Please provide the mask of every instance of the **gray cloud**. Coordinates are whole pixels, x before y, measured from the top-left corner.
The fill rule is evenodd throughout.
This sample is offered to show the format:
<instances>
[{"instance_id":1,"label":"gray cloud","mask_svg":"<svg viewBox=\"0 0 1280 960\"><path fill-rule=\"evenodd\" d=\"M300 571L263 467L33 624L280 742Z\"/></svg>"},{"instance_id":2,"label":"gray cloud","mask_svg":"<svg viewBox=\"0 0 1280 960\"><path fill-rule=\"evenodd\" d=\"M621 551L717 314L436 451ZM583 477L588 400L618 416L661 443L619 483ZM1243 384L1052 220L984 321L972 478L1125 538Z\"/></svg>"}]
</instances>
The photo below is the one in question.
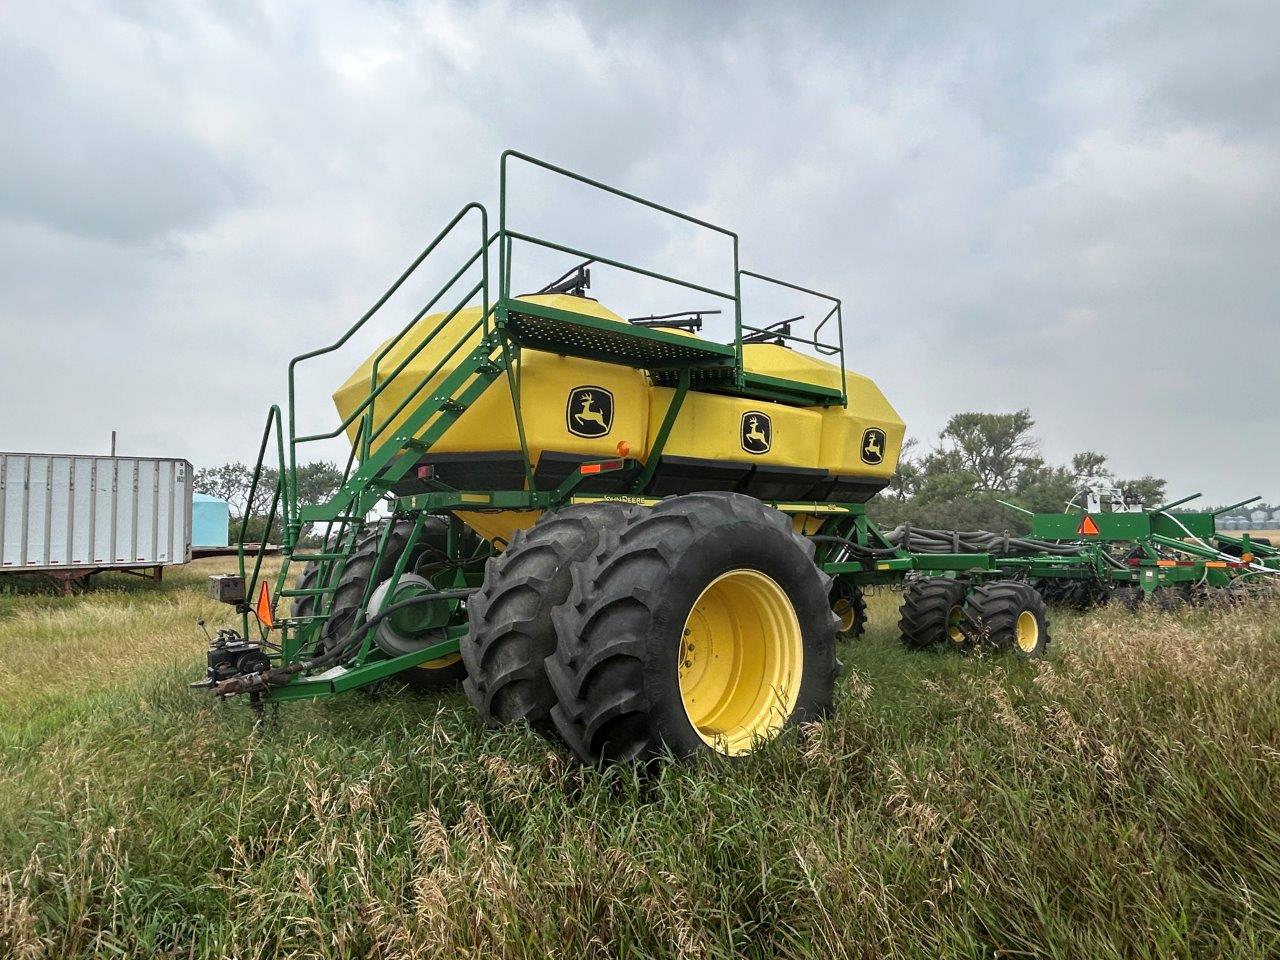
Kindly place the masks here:
<instances>
[{"instance_id":1,"label":"gray cloud","mask_svg":"<svg viewBox=\"0 0 1280 960\"><path fill-rule=\"evenodd\" d=\"M202 463L249 456L265 405L280 398L287 356L337 336L466 199L496 200L496 156L512 145L737 228L746 263L844 296L851 366L876 378L919 436L930 437L954 410L1033 408L1052 457L1087 447L1108 451L1124 473L1156 472L1219 499L1259 492L1280 500L1274 388L1280 376L1280 129L1277 62L1264 45L1280 25L1273 5L1111 4L1046 12L1023 5L882 5L498 4L175 5L78 1L61 6L13 5L0 10L0 111L7 133L0 168L0 397L8 410L0 448L99 449L114 426L129 452L182 454ZM564 215L566 233L645 262L709 269L723 252L594 204L574 208L548 190L533 196L529 216ZM316 426L329 414L327 393L359 359L358 349L307 376L302 395ZM645 309L637 289L601 277L600 297ZM1257 470L1243 477L1226 450L1253 453Z\"/></svg>"}]
</instances>

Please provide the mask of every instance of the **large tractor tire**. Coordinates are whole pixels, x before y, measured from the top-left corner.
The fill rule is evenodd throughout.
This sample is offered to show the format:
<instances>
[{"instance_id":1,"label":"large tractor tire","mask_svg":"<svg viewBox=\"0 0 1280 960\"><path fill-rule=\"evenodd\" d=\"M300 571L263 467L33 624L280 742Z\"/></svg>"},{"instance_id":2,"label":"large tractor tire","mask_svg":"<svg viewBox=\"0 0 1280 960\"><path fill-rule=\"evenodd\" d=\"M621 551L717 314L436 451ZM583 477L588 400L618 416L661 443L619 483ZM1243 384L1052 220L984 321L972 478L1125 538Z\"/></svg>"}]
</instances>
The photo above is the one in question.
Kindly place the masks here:
<instances>
[{"instance_id":1,"label":"large tractor tire","mask_svg":"<svg viewBox=\"0 0 1280 960\"><path fill-rule=\"evenodd\" d=\"M555 735L550 713L556 699L545 671L545 660L555 650L556 638L551 612L570 595L572 565L597 548L602 531L617 529L638 514L640 508L620 502L602 502L570 506L544 515L529 528L516 532L507 548L487 564L482 588L470 598L468 631L460 646L467 673L464 688L470 701L487 725L494 726L524 721L543 734Z\"/></svg>"},{"instance_id":2,"label":"large tractor tire","mask_svg":"<svg viewBox=\"0 0 1280 960\"><path fill-rule=\"evenodd\" d=\"M813 565L814 544L794 531L788 517L753 498L733 493L697 493L672 497L639 514L618 531L605 533L597 550L573 566L570 598L553 613L558 645L545 664L557 701L551 716L562 738L586 764L653 759L665 754L739 757L791 726L823 716L831 708L836 670L835 645L836 621L829 604L830 579Z\"/></svg>"},{"instance_id":3,"label":"large tractor tire","mask_svg":"<svg viewBox=\"0 0 1280 960\"><path fill-rule=\"evenodd\" d=\"M830 595L831 608L837 619L837 634L840 641L849 641L862 637L865 633L868 616L866 599L859 585L835 578L832 583Z\"/></svg>"},{"instance_id":4,"label":"large tractor tire","mask_svg":"<svg viewBox=\"0 0 1280 960\"><path fill-rule=\"evenodd\" d=\"M902 644L910 650L924 650L946 642L958 647L966 645L969 640L961 628L967 588L964 582L944 577L931 577L913 581L907 586L900 609L899 630Z\"/></svg>"},{"instance_id":5,"label":"large tractor tire","mask_svg":"<svg viewBox=\"0 0 1280 960\"><path fill-rule=\"evenodd\" d=\"M999 580L980 585L970 594L965 609L965 615L986 643L1001 651L1006 651L1030 659L1042 657L1046 652L1050 639L1045 603L1041 595L1029 584L1017 581Z\"/></svg>"},{"instance_id":6,"label":"large tractor tire","mask_svg":"<svg viewBox=\"0 0 1280 960\"><path fill-rule=\"evenodd\" d=\"M404 551L413 528L413 520L396 520L387 542L387 548L379 561L378 550L382 532L382 524L370 524L360 534L355 550L347 561L333 596L331 613L322 630L320 645L326 647L345 640L357 620L369 581L378 584L394 575L397 562ZM424 663L396 676L417 690L432 690L455 683L465 677L465 667L457 653ZM425 521L421 536L405 569L411 573L417 561L431 550L443 554L448 521L432 516Z\"/></svg>"}]
</instances>

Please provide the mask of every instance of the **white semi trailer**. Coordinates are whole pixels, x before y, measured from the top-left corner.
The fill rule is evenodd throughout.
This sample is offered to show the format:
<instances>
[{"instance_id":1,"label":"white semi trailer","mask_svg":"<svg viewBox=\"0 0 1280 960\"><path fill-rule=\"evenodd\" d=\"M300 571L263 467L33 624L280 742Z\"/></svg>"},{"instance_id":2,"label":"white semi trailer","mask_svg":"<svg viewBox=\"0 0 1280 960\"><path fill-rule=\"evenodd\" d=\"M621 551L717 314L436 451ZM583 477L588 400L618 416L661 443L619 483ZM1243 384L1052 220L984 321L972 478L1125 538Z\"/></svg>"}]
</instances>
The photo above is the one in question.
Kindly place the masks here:
<instances>
[{"instance_id":1,"label":"white semi trailer","mask_svg":"<svg viewBox=\"0 0 1280 960\"><path fill-rule=\"evenodd\" d=\"M184 459L0 453L0 574L42 574L59 582L66 593L82 586L97 572L115 570L161 578L165 566L184 564L191 559L192 465Z\"/></svg>"}]
</instances>

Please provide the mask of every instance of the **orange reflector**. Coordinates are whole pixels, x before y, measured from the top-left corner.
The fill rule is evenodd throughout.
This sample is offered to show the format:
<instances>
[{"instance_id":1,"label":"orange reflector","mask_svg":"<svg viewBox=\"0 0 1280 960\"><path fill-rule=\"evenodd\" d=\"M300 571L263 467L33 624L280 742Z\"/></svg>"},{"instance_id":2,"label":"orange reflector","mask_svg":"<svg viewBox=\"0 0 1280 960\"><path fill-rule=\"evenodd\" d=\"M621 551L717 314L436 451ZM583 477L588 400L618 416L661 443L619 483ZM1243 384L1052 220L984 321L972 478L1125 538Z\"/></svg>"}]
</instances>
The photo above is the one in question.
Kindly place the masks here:
<instances>
[{"instance_id":1,"label":"orange reflector","mask_svg":"<svg viewBox=\"0 0 1280 960\"><path fill-rule=\"evenodd\" d=\"M624 458L628 456L631 450L629 442L625 439L619 441L616 448L619 456Z\"/></svg>"},{"instance_id":2,"label":"orange reflector","mask_svg":"<svg viewBox=\"0 0 1280 960\"><path fill-rule=\"evenodd\" d=\"M272 606L268 583L264 580L261 585L259 596L256 607L256 615L262 625L269 629L273 628L273 621Z\"/></svg>"},{"instance_id":3,"label":"orange reflector","mask_svg":"<svg viewBox=\"0 0 1280 960\"><path fill-rule=\"evenodd\" d=\"M1249 552L1244 552L1241 556L1241 562L1244 564L1248 564L1254 561L1254 555Z\"/></svg>"},{"instance_id":4,"label":"orange reflector","mask_svg":"<svg viewBox=\"0 0 1280 960\"><path fill-rule=\"evenodd\" d=\"M1229 563L1222 561L1208 561L1204 564L1206 568L1226 568Z\"/></svg>"},{"instance_id":5,"label":"orange reflector","mask_svg":"<svg viewBox=\"0 0 1280 960\"><path fill-rule=\"evenodd\" d=\"M1091 516L1086 514L1079 526L1076 532L1080 535L1088 535L1093 536L1100 535L1100 531L1096 523Z\"/></svg>"},{"instance_id":6,"label":"orange reflector","mask_svg":"<svg viewBox=\"0 0 1280 960\"><path fill-rule=\"evenodd\" d=\"M580 473L584 475L597 474L601 473L602 469L602 464L598 463L592 463L588 464L584 464L580 466Z\"/></svg>"},{"instance_id":7,"label":"orange reflector","mask_svg":"<svg viewBox=\"0 0 1280 960\"><path fill-rule=\"evenodd\" d=\"M1177 561L1169 559L1161 559L1157 560L1157 567L1174 567L1178 566Z\"/></svg>"}]
</instances>

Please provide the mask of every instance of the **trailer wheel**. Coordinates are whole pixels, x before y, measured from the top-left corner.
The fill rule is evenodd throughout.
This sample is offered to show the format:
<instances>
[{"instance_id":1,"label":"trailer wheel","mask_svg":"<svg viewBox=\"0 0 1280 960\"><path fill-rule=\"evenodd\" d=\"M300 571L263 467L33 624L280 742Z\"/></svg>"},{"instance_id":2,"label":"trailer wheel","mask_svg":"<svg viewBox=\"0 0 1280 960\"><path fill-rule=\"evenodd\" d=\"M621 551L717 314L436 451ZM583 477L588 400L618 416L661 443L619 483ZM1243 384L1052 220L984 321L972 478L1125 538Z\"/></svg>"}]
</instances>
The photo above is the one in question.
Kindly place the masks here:
<instances>
[{"instance_id":1,"label":"trailer wheel","mask_svg":"<svg viewBox=\"0 0 1280 960\"><path fill-rule=\"evenodd\" d=\"M334 594L330 615L323 628L320 643L325 647L344 640L355 623L369 582L379 583L391 577L413 529L413 520L393 520L394 526L388 537L386 550L379 561L378 552L382 531L381 524L371 524L361 532L356 548L347 561ZM459 655L454 653L404 671L396 676L412 688L427 691L453 684L465 676L465 668ZM414 562L429 550L442 550L447 532L447 521L442 518L432 517L427 519L407 570L412 570Z\"/></svg>"},{"instance_id":2,"label":"trailer wheel","mask_svg":"<svg viewBox=\"0 0 1280 960\"><path fill-rule=\"evenodd\" d=\"M561 738L588 764L653 759L661 755L739 757L779 735L784 728L823 716L831 707L836 670L835 645L836 621L828 602L830 579L813 564L814 544L794 531L787 516L741 494L710 492L674 496L639 514L618 531L606 531L597 550L573 566L570 598L553 613L558 645L545 664L558 701L551 714Z\"/></svg>"},{"instance_id":3,"label":"trailer wheel","mask_svg":"<svg viewBox=\"0 0 1280 960\"><path fill-rule=\"evenodd\" d=\"M831 608L837 619L837 633L838 639L846 642L864 636L868 617L866 599L860 587L856 584L838 578L833 580L830 594Z\"/></svg>"},{"instance_id":4,"label":"trailer wheel","mask_svg":"<svg viewBox=\"0 0 1280 960\"><path fill-rule=\"evenodd\" d=\"M947 641L956 646L964 646L968 641L962 629L964 603L967 590L965 583L951 578L932 577L913 581L907 586L900 609L899 630L902 644L911 650L923 650Z\"/></svg>"},{"instance_id":5,"label":"trailer wheel","mask_svg":"<svg viewBox=\"0 0 1280 960\"><path fill-rule=\"evenodd\" d=\"M570 506L544 515L528 529L517 531L505 551L488 562L482 587L468 603L468 631L459 648L468 674L463 686L470 701L487 725L501 725L523 720L543 734L555 734L550 712L556 698L546 675L544 661L554 650L556 641L551 611L566 600L571 587L571 565L597 547L602 530L618 528L641 509L621 502L602 502Z\"/></svg>"},{"instance_id":6,"label":"trailer wheel","mask_svg":"<svg viewBox=\"0 0 1280 960\"><path fill-rule=\"evenodd\" d=\"M987 643L1002 651L1009 651L1026 658L1038 658L1043 656L1050 642L1047 615L1043 598L1034 588L1023 582L1003 580L980 585L969 595L964 614L971 624L976 626Z\"/></svg>"}]
</instances>

